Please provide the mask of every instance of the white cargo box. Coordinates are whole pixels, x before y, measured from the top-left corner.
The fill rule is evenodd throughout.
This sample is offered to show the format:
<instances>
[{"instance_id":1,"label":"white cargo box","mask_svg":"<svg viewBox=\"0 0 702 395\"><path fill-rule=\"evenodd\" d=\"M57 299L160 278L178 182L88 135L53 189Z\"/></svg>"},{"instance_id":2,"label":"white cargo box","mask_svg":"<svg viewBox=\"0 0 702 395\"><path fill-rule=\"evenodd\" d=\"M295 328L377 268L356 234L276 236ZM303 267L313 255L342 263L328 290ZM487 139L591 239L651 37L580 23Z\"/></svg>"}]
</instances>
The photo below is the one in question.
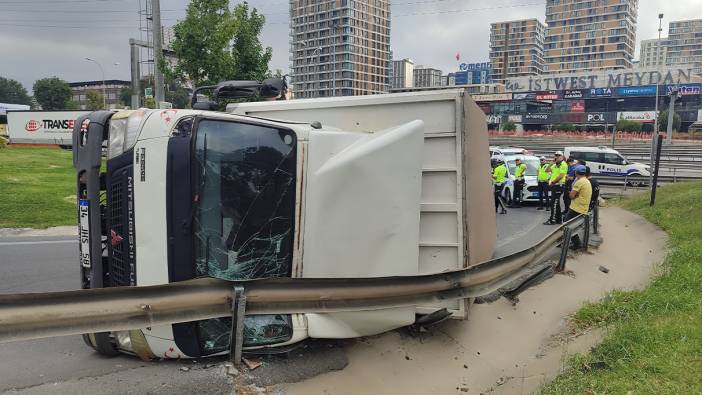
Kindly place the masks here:
<instances>
[{"instance_id":1,"label":"white cargo box","mask_svg":"<svg viewBox=\"0 0 702 395\"><path fill-rule=\"evenodd\" d=\"M424 154L422 160L422 183L419 240L419 275L461 269L492 258L496 239L496 228L485 115L463 89L447 90L365 96L231 104L226 108L229 113L272 119L310 123L316 122L346 131L375 132L416 120L423 120L425 129ZM468 304L464 302L452 301L444 304L420 307L417 313L429 313L441 307L448 307L456 318L465 318Z\"/></svg>"}]
</instances>

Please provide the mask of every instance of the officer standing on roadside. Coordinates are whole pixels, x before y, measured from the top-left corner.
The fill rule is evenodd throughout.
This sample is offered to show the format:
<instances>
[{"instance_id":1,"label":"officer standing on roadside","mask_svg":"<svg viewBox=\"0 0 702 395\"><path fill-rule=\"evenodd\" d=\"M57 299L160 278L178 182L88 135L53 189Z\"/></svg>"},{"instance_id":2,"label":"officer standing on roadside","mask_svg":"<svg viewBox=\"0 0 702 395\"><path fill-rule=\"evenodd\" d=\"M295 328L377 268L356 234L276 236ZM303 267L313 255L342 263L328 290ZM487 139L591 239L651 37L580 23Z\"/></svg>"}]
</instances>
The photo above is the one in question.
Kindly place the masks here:
<instances>
[{"instance_id":1,"label":"officer standing on roadside","mask_svg":"<svg viewBox=\"0 0 702 395\"><path fill-rule=\"evenodd\" d=\"M575 180L575 175L574 168L579 162L570 156L566 161L568 167L568 171L565 180L564 188L563 193L563 197L564 207L563 212L567 214L570 204L570 193L573 184Z\"/></svg>"},{"instance_id":2,"label":"officer standing on roadside","mask_svg":"<svg viewBox=\"0 0 702 395\"><path fill-rule=\"evenodd\" d=\"M537 178L538 184L539 204L537 210L543 210L544 208L549 206L549 191L548 182L550 177L549 170L550 172L551 163L548 163L545 157L541 156L540 159L540 166L538 170Z\"/></svg>"},{"instance_id":3,"label":"officer standing on roadside","mask_svg":"<svg viewBox=\"0 0 702 395\"><path fill-rule=\"evenodd\" d=\"M560 203L562 192L563 194L563 186L568 171L568 167L564 160L562 151L557 151L555 154L555 162L551 169L551 176L549 180L549 187L551 194L550 219L543 224L548 225L562 224L562 211Z\"/></svg>"},{"instance_id":4,"label":"officer standing on roadside","mask_svg":"<svg viewBox=\"0 0 702 395\"><path fill-rule=\"evenodd\" d=\"M502 197L502 192L506 181L507 173L507 168L504 163L504 160L498 157L495 161L496 165L493 170L492 176L493 180L494 188L495 210L497 214L498 208L501 206L500 214L506 214L507 212L505 207L506 205Z\"/></svg>"},{"instance_id":5,"label":"officer standing on roadside","mask_svg":"<svg viewBox=\"0 0 702 395\"><path fill-rule=\"evenodd\" d=\"M524 180L525 173L527 168L526 164L522 163L521 158L516 158L515 163L516 164L515 169L514 194L514 198L513 207L518 208L522 207L522 193L525 181Z\"/></svg>"}]
</instances>

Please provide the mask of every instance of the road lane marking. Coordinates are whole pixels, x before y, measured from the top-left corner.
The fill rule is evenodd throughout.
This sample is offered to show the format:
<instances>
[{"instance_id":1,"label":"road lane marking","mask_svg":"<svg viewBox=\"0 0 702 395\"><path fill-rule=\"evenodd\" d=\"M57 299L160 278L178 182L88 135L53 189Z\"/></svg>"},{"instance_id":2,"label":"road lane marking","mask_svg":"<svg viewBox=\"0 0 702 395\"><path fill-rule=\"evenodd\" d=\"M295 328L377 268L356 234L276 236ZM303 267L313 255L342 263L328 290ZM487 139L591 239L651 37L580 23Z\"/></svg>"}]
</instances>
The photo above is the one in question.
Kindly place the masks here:
<instances>
[{"instance_id":1,"label":"road lane marking","mask_svg":"<svg viewBox=\"0 0 702 395\"><path fill-rule=\"evenodd\" d=\"M50 240L46 241L28 241L6 242L0 242L0 246L26 245L50 244L58 244L77 243L78 240Z\"/></svg>"}]
</instances>

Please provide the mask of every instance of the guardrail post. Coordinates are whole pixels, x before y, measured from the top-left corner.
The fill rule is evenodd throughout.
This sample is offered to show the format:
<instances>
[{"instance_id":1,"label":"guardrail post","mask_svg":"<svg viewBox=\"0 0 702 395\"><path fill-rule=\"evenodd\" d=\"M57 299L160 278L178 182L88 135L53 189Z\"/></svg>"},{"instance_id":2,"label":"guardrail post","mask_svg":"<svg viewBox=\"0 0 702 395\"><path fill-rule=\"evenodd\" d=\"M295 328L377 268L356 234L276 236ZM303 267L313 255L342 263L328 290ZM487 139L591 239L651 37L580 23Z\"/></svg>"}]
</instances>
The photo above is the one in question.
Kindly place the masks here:
<instances>
[{"instance_id":1,"label":"guardrail post","mask_svg":"<svg viewBox=\"0 0 702 395\"><path fill-rule=\"evenodd\" d=\"M596 203L593 210L593 234L597 235L598 233L599 235L599 205L600 204Z\"/></svg>"},{"instance_id":2,"label":"guardrail post","mask_svg":"<svg viewBox=\"0 0 702 395\"><path fill-rule=\"evenodd\" d=\"M592 213L588 212L588 213L583 215L584 217L584 224L583 241L582 250L586 251L587 252L589 244L590 234L590 222Z\"/></svg>"},{"instance_id":3,"label":"guardrail post","mask_svg":"<svg viewBox=\"0 0 702 395\"><path fill-rule=\"evenodd\" d=\"M572 234L572 230L570 227L566 226L563 231L563 237L561 245L561 253L558 264L556 268L556 272L560 272L564 271L568 252L570 245L571 238Z\"/></svg>"},{"instance_id":4,"label":"guardrail post","mask_svg":"<svg viewBox=\"0 0 702 395\"><path fill-rule=\"evenodd\" d=\"M246 302L246 298L243 286L236 286L233 288L232 313L232 326L230 338L230 355L231 361L235 364L240 364L242 355L243 345L243 332Z\"/></svg>"}]
</instances>

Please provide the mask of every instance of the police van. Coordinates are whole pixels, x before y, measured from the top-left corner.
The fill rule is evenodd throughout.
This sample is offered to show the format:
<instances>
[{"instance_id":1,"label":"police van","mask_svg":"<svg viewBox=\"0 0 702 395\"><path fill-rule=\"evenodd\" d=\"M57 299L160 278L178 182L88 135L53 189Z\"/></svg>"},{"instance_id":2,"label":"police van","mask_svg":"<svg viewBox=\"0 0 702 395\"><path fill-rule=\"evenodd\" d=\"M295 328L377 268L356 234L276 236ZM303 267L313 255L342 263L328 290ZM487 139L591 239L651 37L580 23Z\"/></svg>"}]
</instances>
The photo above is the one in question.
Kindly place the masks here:
<instances>
[{"instance_id":1,"label":"police van","mask_svg":"<svg viewBox=\"0 0 702 395\"><path fill-rule=\"evenodd\" d=\"M606 147L601 146L597 147L565 147L564 152L566 158L573 158L584 161L590 168L592 174L597 174L607 176L627 177L630 176L650 176L650 166L642 163L630 162L616 150Z\"/></svg>"}]
</instances>

